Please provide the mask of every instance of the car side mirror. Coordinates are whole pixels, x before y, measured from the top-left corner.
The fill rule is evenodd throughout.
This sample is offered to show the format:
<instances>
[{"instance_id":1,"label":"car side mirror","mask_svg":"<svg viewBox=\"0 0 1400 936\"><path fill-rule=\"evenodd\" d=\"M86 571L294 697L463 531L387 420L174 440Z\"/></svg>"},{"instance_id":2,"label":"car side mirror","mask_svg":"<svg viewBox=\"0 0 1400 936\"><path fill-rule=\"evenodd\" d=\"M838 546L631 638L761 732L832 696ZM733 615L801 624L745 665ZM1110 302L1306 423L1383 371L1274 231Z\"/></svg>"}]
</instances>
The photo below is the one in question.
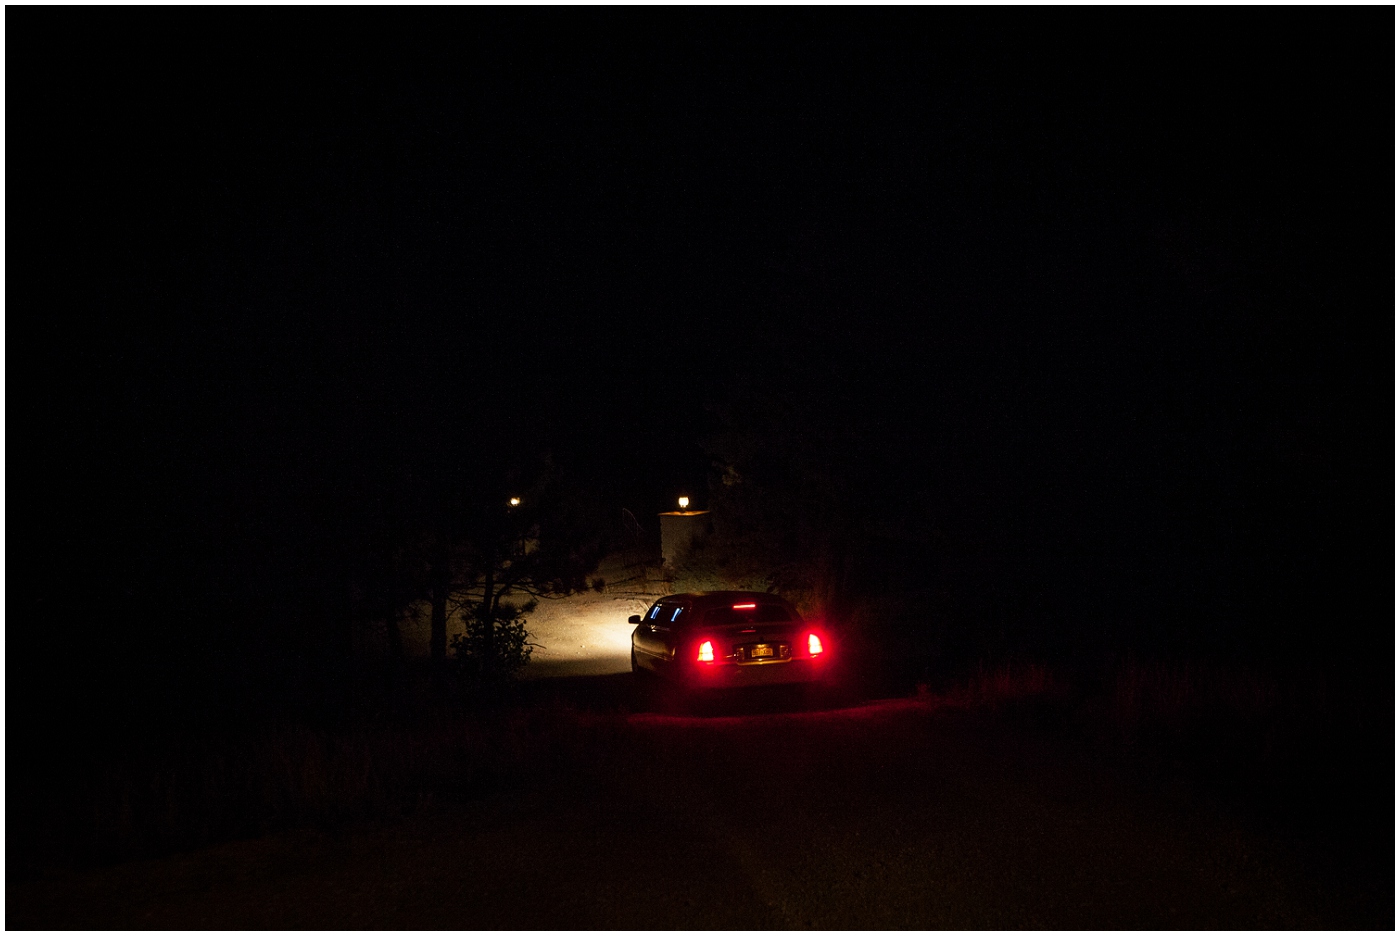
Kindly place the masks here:
<instances>
[{"instance_id":1,"label":"car side mirror","mask_svg":"<svg viewBox=\"0 0 1400 936\"><path fill-rule=\"evenodd\" d=\"M628 623L633 624L641 624L641 619L640 615L634 614L628 617Z\"/></svg>"}]
</instances>

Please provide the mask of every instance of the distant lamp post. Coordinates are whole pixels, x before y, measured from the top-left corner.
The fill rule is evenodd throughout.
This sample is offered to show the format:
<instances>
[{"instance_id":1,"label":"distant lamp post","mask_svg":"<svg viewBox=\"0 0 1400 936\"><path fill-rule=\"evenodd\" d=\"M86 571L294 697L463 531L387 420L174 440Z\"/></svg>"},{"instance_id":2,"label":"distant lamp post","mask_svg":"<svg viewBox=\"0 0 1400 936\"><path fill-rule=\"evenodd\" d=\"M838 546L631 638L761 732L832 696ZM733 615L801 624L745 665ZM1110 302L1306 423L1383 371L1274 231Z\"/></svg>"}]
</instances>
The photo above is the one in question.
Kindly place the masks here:
<instances>
[{"instance_id":1,"label":"distant lamp post","mask_svg":"<svg viewBox=\"0 0 1400 936\"><path fill-rule=\"evenodd\" d=\"M697 508L693 510L690 495L679 495L676 500L679 509L659 512L659 519L663 568L674 571L677 563L698 539L703 537L709 528L709 511Z\"/></svg>"},{"instance_id":2,"label":"distant lamp post","mask_svg":"<svg viewBox=\"0 0 1400 936\"><path fill-rule=\"evenodd\" d=\"M509 500L509 505L512 507L518 507L522 500L518 497L511 497Z\"/></svg>"}]
</instances>

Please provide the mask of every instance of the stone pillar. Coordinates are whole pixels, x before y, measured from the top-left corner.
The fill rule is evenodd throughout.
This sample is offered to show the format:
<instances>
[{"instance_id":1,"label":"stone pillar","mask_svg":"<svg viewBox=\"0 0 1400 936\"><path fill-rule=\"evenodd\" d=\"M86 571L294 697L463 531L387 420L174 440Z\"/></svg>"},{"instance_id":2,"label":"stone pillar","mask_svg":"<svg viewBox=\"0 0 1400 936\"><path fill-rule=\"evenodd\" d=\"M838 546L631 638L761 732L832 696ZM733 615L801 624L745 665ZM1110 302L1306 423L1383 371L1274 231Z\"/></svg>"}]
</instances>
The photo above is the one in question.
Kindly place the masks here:
<instances>
[{"instance_id":1,"label":"stone pillar","mask_svg":"<svg viewBox=\"0 0 1400 936\"><path fill-rule=\"evenodd\" d=\"M660 513L661 547L663 567L674 569L677 561L708 529L708 511L697 510L695 511L676 511Z\"/></svg>"}]
</instances>

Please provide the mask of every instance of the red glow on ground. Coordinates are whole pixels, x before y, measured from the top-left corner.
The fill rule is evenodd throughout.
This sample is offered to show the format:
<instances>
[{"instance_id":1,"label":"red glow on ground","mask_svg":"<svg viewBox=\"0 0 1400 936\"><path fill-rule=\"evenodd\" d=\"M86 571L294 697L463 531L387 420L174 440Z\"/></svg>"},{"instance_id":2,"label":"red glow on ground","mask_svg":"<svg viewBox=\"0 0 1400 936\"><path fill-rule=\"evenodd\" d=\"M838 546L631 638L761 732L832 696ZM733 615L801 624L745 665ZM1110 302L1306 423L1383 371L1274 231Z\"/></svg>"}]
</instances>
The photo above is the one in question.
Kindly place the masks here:
<instances>
[{"instance_id":1,"label":"red glow on ground","mask_svg":"<svg viewBox=\"0 0 1400 936\"><path fill-rule=\"evenodd\" d=\"M673 713L641 712L628 715L628 724L660 728L686 726L719 732L731 730L750 730L757 725L765 725L776 729L785 723L796 722L827 723L833 725L870 722L893 717L922 717L935 709L938 703L930 697L907 697L864 701L843 708L811 710L797 710L764 709L761 703L738 701L733 702L736 710L702 715ZM752 710L742 711L745 704L753 706Z\"/></svg>"}]
</instances>

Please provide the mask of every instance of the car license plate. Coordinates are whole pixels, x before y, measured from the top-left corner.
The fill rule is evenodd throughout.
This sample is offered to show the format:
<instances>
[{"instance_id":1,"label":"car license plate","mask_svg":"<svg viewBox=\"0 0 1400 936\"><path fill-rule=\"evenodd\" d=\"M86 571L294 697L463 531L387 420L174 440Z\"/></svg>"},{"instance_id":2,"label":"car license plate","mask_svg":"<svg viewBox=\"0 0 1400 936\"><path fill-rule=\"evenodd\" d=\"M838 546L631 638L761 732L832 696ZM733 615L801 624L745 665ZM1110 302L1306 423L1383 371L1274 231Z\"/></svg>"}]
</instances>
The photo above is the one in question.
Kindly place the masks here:
<instances>
[{"instance_id":1,"label":"car license plate","mask_svg":"<svg viewBox=\"0 0 1400 936\"><path fill-rule=\"evenodd\" d=\"M750 649L750 658L770 657L774 656L774 648L770 646L764 646L760 647L754 647Z\"/></svg>"}]
</instances>

